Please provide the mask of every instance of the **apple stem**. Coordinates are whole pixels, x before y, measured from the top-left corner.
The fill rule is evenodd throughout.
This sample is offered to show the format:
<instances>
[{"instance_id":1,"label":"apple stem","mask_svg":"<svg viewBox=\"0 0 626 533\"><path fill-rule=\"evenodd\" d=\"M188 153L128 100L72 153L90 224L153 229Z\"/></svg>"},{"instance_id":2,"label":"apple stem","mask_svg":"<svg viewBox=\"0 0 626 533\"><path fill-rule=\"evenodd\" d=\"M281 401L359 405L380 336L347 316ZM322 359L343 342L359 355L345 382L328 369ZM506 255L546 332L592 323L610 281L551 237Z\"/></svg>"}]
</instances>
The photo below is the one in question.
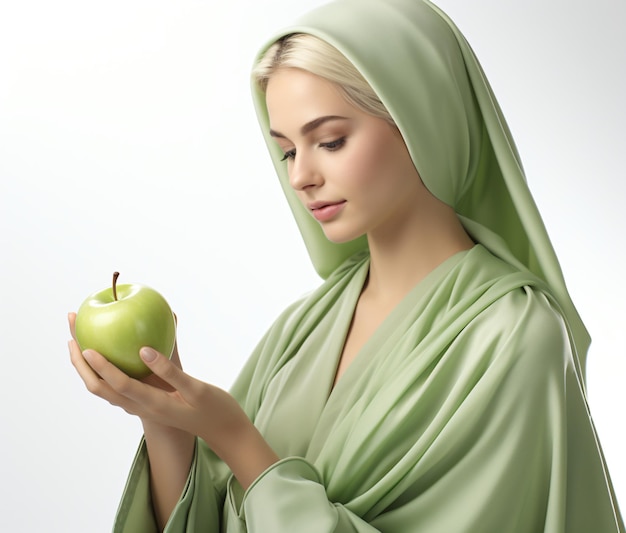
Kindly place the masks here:
<instances>
[{"instance_id":1,"label":"apple stem","mask_svg":"<svg viewBox=\"0 0 626 533\"><path fill-rule=\"evenodd\" d=\"M114 300L117 301L118 301L116 285L118 277L119 277L119 272L114 272L113 275L112 287Z\"/></svg>"}]
</instances>

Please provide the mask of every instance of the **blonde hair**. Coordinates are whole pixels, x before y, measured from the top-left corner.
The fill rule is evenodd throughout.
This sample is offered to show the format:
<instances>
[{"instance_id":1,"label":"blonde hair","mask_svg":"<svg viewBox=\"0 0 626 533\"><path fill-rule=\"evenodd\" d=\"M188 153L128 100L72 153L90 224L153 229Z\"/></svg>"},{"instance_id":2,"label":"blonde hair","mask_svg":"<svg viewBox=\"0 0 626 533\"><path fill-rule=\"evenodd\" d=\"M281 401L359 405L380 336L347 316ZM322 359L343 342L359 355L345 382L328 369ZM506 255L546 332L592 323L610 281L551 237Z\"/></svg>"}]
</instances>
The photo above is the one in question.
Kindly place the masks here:
<instances>
[{"instance_id":1,"label":"blonde hair","mask_svg":"<svg viewBox=\"0 0 626 533\"><path fill-rule=\"evenodd\" d=\"M265 92L270 78L279 68L297 68L311 73L334 83L348 102L366 113L385 120L395 127L395 122L372 88L352 63L334 47L321 39L309 34L296 33L285 36L271 45L252 71L252 75L260 90Z\"/></svg>"}]
</instances>

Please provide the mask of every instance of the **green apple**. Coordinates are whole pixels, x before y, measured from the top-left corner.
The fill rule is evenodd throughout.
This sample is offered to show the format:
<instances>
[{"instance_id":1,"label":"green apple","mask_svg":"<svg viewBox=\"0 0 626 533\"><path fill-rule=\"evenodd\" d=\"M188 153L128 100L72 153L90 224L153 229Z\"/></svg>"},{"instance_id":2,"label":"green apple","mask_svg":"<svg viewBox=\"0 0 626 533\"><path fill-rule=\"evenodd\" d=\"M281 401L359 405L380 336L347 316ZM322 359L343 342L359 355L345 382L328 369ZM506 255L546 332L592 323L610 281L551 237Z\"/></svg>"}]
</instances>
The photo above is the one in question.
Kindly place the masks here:
<instances>
[{"instance_id":1,"label":"green apple","mask_svg":"<svg viewBox=\"0 0 626 533\"><path fill-rule=\"evenodd\" d=\"M112 286L91 295L82 303L77 313L75 324L76 339L82 350L92 349L100 353L112 363L131 377L140 378L149 375L150 371L140 358L139 351L141 347L149 346L168 357L172 356L176 335L176 322L170 307L162 295L147 286L135 284L125 284L117 286L118 272L113 275Z\"/></svg>"}]
</instances>

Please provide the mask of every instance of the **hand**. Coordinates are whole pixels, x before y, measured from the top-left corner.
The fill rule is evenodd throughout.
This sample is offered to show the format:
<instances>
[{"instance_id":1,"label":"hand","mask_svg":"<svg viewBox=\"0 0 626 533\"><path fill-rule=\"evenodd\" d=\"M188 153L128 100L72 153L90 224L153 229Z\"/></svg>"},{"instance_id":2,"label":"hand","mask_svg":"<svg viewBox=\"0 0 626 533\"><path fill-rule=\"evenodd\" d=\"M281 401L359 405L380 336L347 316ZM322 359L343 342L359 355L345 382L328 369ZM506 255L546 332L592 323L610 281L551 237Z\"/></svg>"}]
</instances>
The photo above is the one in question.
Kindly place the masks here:
<instances>
[{"instance_id":1,"label":"hand","mask_svg":"<svg viewBox=\"0 0 626 533\"><path fill-rule=\"evenodd\" d=\"M154 366L153 373L139 381L129 377L94 350L87 350L81 353L75 334L75 313L70 313L68 317L72 339L69 344L71 361L90 392L125 410L130 413L138 416L144 420L181 428L180 410L187 406L188 410L193 408L173 383L179 384L190 400L200 389L209 390L216 388L201 382L182 372L182 368L176 344L170 361L150 348L144 348L141 353L143 359L143 355L154 356L154 361L144 360L148 367ZM176 424L168 424L169 415ZM176 407L175 411L163 410L166 406L171 409ZM191 415L187 410L185 421Z\"/></svg>"},{"instance_id":2,"label":"hand","mask_svg":"<svg viewBox=\"0 0 626 533\"><path fill-rule=\"evenodd\" d=\"M175 428L200 437L226 462L244 487L248 485L266 468L279 460L233 397L225 391L196 379L181 370L178 355L172 362L151 348L142 348L140 354L144 362L152 371L154 375L141 381L131 378L110 363L100 354L90 349L82 353L75 339L70 342L71 360L89 391L132 414L140 417L144 423ZM73 317L70 317L70 326L73 331Z\"/></svg>"},{"instance_id":3,"label":"hand","mask_svg":"<svg viewBox=\"0 0 626 533\"><path fill-rule=\"evenodd\" d=\"M141 379L143 382L165 390L172 390L171 386L154 374L150 374L150 375ZM75 328L76 313L69 313L68 316L69 327L72 338L78 349L79 349L76 339ZM172 355L170 359L178 368L182 368L177 346L175 342ZM80 363L80 358L77 358L79 366L74 365L83 379L83 380L88 376L84 376L83 372L88 374L94 371L85 367L85 365ZM72 343L70 340L70 354L72 354ZM72 356L72 363L75 362L73 355ZM177 323L177 318L174 313L174 317Z\"/></svg>"}]
</instances>

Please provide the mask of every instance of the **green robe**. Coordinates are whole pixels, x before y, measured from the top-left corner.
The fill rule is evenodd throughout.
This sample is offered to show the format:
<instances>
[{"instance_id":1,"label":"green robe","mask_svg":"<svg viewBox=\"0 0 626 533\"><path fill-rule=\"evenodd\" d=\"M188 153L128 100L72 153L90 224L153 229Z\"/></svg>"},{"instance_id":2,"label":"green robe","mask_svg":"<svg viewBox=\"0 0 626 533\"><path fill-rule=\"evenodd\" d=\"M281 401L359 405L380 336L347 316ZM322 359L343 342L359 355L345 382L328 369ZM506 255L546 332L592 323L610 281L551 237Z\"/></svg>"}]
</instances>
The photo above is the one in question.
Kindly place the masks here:
<instances>
[{"instance_id":1,"label":"green robe","mask_svg":"<svg viewBox=\"0 0 626 533\"><path fill-rule=\"evenodd\" d=\"M570 298L552 245L531 195L509 129L476 57L456 26L437 7L425 0L336 0L309 13L271 38L259 53L259 58L273 41L292 32L310 33L331 43L353 63L377 93L396 123L425 185L438 198L453 207L477 246L444 262L410 292L373 335L333 389L332 384L345 337L368 270L368 252L366 239L340 244L330 242L290 188L282 151L270 136L264 94L253 84L253 96L261 127L282 186L315 268L325 280L318 290L287 308L264 337L231 391L281 459L243 492L224 464L199 440L186 488L165 530L170 532L327 533L369 532L402 533L612 533L624 530L584 396L584 368L589 336ZM115 532L135 533L157 531L151 511L147 454L141 445L116 518Z\"/></svg>"},{"instance_id":2,"label":"green robe","mask_svg":"<svg viewBox=\"0 0 626 533\"><path fill-rule=\"evenodd\" d=\"M570 337L556 302L540 280L518 272L477 244L472 250L454 255L418 284L389 315L333 389L332 384L342 347L368 268L368 255L362 252L337 269L320 288L285 311L266 334L231 390L282 460L262 474L244 494L223 463L199 440L186 489L167 526L166 532L333 533L363 532L486 533L607 533L620 531L619 520L606 471L587 408L577 363L570 349ZM147 453L140 447L119 510L115 531L131 533L156 532L151 510Z\"/></svg>"}]
</instances>

